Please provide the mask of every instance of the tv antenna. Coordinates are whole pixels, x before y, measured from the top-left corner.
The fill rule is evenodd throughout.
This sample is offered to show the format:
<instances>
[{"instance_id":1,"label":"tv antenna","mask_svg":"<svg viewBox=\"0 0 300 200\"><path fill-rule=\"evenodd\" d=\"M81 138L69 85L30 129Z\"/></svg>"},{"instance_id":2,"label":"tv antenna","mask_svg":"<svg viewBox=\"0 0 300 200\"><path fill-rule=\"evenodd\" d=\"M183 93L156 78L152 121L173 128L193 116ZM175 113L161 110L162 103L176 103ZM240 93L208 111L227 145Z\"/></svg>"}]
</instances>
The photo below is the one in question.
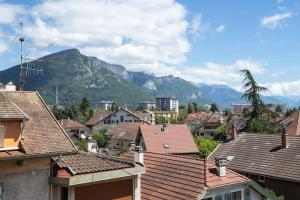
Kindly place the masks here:
<instances>
[{"instance_id":1,"label":"tv antenna","mask_svg":"<svg viewBox=\"0 0 300 200\"><path fill-rule=\"evenodd\" d=\"M21 92L23 90L25 85L26 77L32 75L43 75L43 72L44 68L42 65L38 64L38 62L42 62L43 60L28 58L23 56L23 44L25 41L25 39L23 35L23 24L22 22L18 25L20 25L20 35L19 39L20 45L20 88ZM25 67L23 61L27 61Z\"/></svg>"}]
</instances>

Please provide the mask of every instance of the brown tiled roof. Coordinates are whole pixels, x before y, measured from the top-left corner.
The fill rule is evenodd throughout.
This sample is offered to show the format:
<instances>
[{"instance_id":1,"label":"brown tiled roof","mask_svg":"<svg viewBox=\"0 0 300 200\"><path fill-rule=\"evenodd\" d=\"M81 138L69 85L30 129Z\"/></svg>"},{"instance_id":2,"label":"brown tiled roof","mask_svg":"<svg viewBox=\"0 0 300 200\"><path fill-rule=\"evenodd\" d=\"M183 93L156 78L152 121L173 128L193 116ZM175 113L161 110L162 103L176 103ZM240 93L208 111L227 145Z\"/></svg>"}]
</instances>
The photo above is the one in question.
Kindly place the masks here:
<instances>
[{"instance_id":1,"label":"brown tiled roof","mask_svg":"<svg viewBox=\"0 0 300 200\"><path fill-rule=\"evenodd\" d=\"M187 125L183 124L167 124L167 131L162 131L162 125L140 125L140 130L144 140L146 151L152 152L163 153L195 153L199 152L198 148L194 141L191 133Z\"/></svg>"},{"instance_id":2,"label":"brown tiled roof","mask_svg":"<svg viewBox=\"0 0 300 200\"><path fill-rule=\"evenodd\" d=\"M80 154L66 156L62 156L60 159L58 158L54 158L54 160L59 159L60 160L57 163L58 167L61 169L67 168L70 175L86 174L87 173L99 172L113 170L128 168L134 167L135 166L134 162L130 161L120 160L122 159L113 158L105 156L102 156L98 154L82 153L78 153Z\"/></svg>"},{"instance_id":3,"label":"brown tiled roof","mask_svg":"<svg viewBox=\"0 0 300 200\"><path fill-rule=\"evenodd\" d=\"M222 144L210 157L210 159L214 159L214 157L224 157L233 156L233 160L229 162L229 167L234 170L273 177L275 177L283 179L287 179L295 181L300 182L300 170L299 166L300 160L300 137L294 136L289 136L288 138L289 144L288 148L281 148L281 135L252 134L243 133L238 135L237 139L231 141L227 143Z\"/></svg>"},{"instance_id":4,"label":"brown tiled roof","mask_svg":"<svg viewBox=\"0 0 300 200\"><path fill-rule=\"evenodd\" d=\"M227 170L226 176L220 178L216 173L216 169L214 163L210 161L201 159L164 154L145 152L144 155L144 164L146 173L141 175L141 195L143 200L154 200L158 199L169 200L196 200L200 195L204 193L207 188L212 188L225 186L249 181L249 179L230 170ZM127 153L121 156L123 158L129 159L133 157L133 153ZM206 169L204 166L206 163Z\"/></svg>"},{"instance_id":5,"label":"brown tiled roof","mask_svg":"<svg viewBox=\"0 0 300 200\"><path fill-rule=\"evenodd\" d=\"M85 125L89 125L93 126L97 124L103 120L105 118L112 114L113 113L109 111L107 112L102 112L98 113L93 117L87 121Z\"/></svg>"},{"instance_id":6,"label":"brown tiled roof","mask_svg":"<svg viewBox=\"0 0 300 200\"><path fill-rule=\"evenodd\" d=\"M288 124L287 128L286 129L286 133L290 135L300 135L300 110L297 110L295 111L289 116L285 119L280 122L280 124Z\"/></svg>"},{"instance_id":7,"label":"brown tiled roof","mask_svg":"<svg viewBox=\"0 0 300 200\"><path fill-rule=\"evenodd\" d=\"M106 133L105 134L113 138L113 139L117 139L126 140L135 141L137 136L140 124L138 123L122 123L117 126L116 126L111 129Z\"/></svg>"},{"instance_id":8,"label":"brown tiled roof","mask_svg":"<svg viewBox=\"0 0 300 200\"><path fill-rule=\"evenodd\" d=\"M0 92L0 119L5 120L13 119L17 119L22 120L20 119L25 119L26 117L25 113L12 102L8 99L2 94Z\"/></svg>"},{"instance_id":9,"label":"brown tiled roof","mask_svg":"<svg viewBox=\"0 0 300 200\"><path fill-rule=\"evenodd\" d=\"M76 128L86 128L86 129L88 128L84 125L78 122L71 119L63 119L60 121L60 125L61 124L63 128L71 128L69 129Z\"/></svg>"},{"instance_id":10,"label":"brown tiled roof","mask_svg":"<svg viewBox=\"0 0 300 200\"><path fill-rule=\"evenodd\" d=\"M208 114L204 112L199 112L197 113L193 113L189 114L185 120L184 119L184 123L190 122L195 120L199 120L204 121L208 118Z\"/></svg>"},{"instance_id":11,"label":"brown tiled roof","mask_svg":"<svg viewBox=\"0 0 300 200\"><path fill-rule=\"evenodd\" d=\"M23 138L21 141L21 145L23 150L26 154L32 155L43 154L49 154L68 153L77 152L77 149L68 137L47 107L45 103L42 99L37 92L22 92L19 91L15 92L3 92L2 94L11 101L19 107L28 117L28 121L26 121L22 134Z\"/></svg>"}]
</instances>

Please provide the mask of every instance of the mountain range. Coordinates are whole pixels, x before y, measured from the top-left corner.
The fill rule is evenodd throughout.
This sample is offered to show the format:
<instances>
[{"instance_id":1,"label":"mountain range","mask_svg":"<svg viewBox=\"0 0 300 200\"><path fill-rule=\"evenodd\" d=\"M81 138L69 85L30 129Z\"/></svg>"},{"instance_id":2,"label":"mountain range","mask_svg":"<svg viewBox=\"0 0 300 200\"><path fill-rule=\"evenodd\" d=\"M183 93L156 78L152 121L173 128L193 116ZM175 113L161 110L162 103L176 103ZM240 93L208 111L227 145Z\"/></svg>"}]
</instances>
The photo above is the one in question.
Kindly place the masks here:
<instances>
[{"instance_id":1,"label":"mountain range","mask_svg":"<svg viewBox=\"0 0 300 200\"><path fill-rule=\"evenodd\" d=\"M28 71L24 90L37 90L45 99L48 104L54 104L55 100L56 88L58 88L59 94L59 102L63 105L78 101L83 97L87 97L93 102L104 100L112 100L116 101L121 105L125 105L134 108L138 102L145 101L154 101L154 98L160 96L172 96L178 98L181 105L185 104L192 101L202 104L214 102L221 107L227 107L232 103L243 103L246 101L241 99L241 93L227 86L219 85L195 84L178 77L171 76L164 76L158 77L152 74L141 72L135 72L129 71L122 65L111 64L94 57L82 55L78 49L70 49L62 51L39 58L43 62L33 61L25 64L25 66L44 65L43 73L36 73ZM0 82L5 83L12 80L15 84L19 82L19 76L20 66L16 65L0 72ZM292 107L298 101L283 97L271 97L263 97L265 102L272 103L285 104Z\"/></svg>"}]
</instances>

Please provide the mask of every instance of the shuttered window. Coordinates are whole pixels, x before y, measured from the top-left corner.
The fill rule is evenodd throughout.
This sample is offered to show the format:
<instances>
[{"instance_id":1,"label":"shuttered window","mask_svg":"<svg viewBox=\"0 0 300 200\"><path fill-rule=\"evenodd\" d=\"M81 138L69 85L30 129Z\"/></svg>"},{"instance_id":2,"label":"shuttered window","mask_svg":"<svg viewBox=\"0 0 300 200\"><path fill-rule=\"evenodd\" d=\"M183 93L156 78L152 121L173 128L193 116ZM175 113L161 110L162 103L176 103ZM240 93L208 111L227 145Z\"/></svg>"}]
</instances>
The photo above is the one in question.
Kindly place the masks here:
<instances>
[{"instance_id":1,"label":"shuttered window","mask_svg":"<svg viewBox=\"0 0 300 200\"><path fill-rule=\"evenodd\" d=\"M0 121L0 148L3 148L4 147L4 143L5 131L5 127L4 123L1 123Z\"/></svg>"},{"instance_id":2,"label":"shuttered window","mask_svg":"<svg viewBox=\"0 0 300 200\"><path fill-rule=\"evenodd\" d=\"M246 188L244 191L244 200L251 200L250 197L250 188Z\"/></svg>"}]
</instances>

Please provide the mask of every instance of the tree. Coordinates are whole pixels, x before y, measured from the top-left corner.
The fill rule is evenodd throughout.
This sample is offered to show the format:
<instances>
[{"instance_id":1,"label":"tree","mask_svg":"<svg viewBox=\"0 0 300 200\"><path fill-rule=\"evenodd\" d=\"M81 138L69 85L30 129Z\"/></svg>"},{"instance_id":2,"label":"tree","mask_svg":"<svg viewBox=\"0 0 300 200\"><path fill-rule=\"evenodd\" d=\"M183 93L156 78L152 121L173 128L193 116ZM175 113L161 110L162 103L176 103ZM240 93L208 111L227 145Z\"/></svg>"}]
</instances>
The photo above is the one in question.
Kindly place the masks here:
<instances>
[{"instance_id":1,"label":"tree","mask_svg":"<svg viewBox=\"0 0 300 200\"><path fill-rule=\"evenodd\" d=\"M200 155L202 158L206 158L212 153L214 149L218 146L219 142L213 140L202 138L204 137L199 136L195 136L194 139L196 144L197 144L200 154Z\"/></svg>"},{"instance_id":2,"label":"tree","mask_svg":"<svg viewBox=\"0 0 300 200\"><path fill-rule=\"evenodd\" d=\"M118 106L117 102L113 101L112 103L111 110L113 112L117 111L119 108L119 104Z\"/></svg>"},{"instance_id":3,"label":"tree","mask_svg":"<svg viewBox=\"0 0 300 200\"><path fill-rule=\"evenodd\" d=\"M281 105L277 105L275 109L275 112L278 113L282 113L283 111L283 109Z\"/></svg>"},{"instance_id":4,"label":"tree","mask_svg":"<svg viewBox=\"0 0 300 200\"><path fill-rule=\"evenodd\" d=\"M101 148L106 148L108 146L109 142L109 140L107 136L103 133L99 131L93 131L92 134L92 138L96 141L98 146Z\"/></svg>"},{"instance_id":5,"label":"tree","mask_svg":"<svg viewBox=\"0 0 300 200\"><path fill-rule=\"evenodd\" d=\"M214 140L221 141L225 141L227 136L227 134L226 129L224 125L222 125L216 129L216 134L214 136Z\"/></svg>"},{"instance_id":6,"label":"tree","mask_svg":"<svg viewBox=\"0 0 300 200\"><path fill-rule=\"evenodd\" d=\"M168 119L166 117L158 115L156 115L155 118L155 124L163 124L168 123Z\"/></svg>"},{"instance_id":7,"label":"tree","mask_svg":"<svg viewBox=\"0 0 300 200\"><path fill-rule=\"evenodd\" d=\"M210 109L211 112L218 112L219 110L216 104L214 103L212 103Z\"/></svg>"},{"instance_id":8,"label":"tree","mask_svg":"<svg viewBox=\"0 0 300 200\"><path fill-rule=\"evenodd\" d=\"M187 106L188 114L194 113L195 111L194 104L190 102L189 102Z\"/></svg>"},{"instance_id":9,"label":"tree","mask_svg":"<svg viewBox=\"0 0 300 200\"><path fill-rule=\"evenodd\" d=\"M244 81L243 79L244 84L243 87L245 90L244 95L243 93L242 98L246 98L247 100L251 105L252 109L250 115L251 118L257 118L261 117L264 109L264 105L260 97L260 93L268 91L269 90L265 87L258 85L254 78L249 70L245 69L240 71L244 74Z\"/></svg>"}]
</instances>

